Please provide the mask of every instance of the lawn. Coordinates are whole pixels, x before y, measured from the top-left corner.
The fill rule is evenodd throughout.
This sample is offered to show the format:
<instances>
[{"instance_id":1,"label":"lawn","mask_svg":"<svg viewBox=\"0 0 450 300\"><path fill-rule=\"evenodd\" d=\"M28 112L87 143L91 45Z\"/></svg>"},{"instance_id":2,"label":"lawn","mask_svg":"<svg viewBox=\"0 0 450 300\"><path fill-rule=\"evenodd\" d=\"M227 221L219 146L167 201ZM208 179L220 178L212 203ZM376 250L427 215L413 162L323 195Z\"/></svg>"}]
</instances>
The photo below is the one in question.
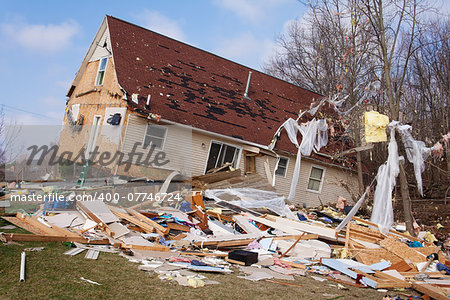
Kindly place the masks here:
<instances>
[{"instance_id":1,"label":"lawn","mask_svg":"<svg viewBox=\"0 0 450 300\"><path fill-rule=\"evenodd\" d=\"M231 275L213 274L205 274L209 279L219 281L221 285L210 285L200 288L185 287L169 282L162 282L155 274L138 270L138 265L116 254L106 253L100 253L98 260L86 260L83 253L77 256L67 256L62 254L69 248L61 243L45 243L27 242L20 245L0 245L0 299L34 299L141 299L145 298L156 299L172 299L176 298L193 299L319 299L331 298L331 295L344 295L341 299L381 299L384 294L368 288L364 289L349 287L349 290L340 290L331 282L318 282L309 277L297 277L295 282L303 287L286 286L268 282L253 282L236 277L238 270ZM26 282L19 282L20 254L24 248L44 246L44 251L36 252L27 252L26 271ZM83 281L80 277L92 280L102 284L96 285Z\"/></svg>"}]
</instances>

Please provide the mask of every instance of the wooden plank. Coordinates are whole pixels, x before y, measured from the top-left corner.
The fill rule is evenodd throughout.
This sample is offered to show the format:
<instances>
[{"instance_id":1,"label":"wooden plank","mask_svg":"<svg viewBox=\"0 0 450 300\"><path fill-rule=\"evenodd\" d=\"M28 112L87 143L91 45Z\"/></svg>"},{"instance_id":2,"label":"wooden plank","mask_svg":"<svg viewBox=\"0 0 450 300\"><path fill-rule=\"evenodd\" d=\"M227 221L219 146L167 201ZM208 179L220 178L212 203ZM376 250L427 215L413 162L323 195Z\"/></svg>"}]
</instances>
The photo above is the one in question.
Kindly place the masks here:
<instances>
[{"instance_id":1,"label":"wooden plank","mask_svg":"<svg viewBox=\"0 0 450 300\"><path fill-rule=\"evenodd\" d=\"M380 245L387 250L395 254L405 260L408 260L414 263L426 262L426 256L418 252L404 243L396 240L392 238L387 238L379 242Z\"/></svg>"},{"instance_id":2,"label":"wooden plank","mask_svg":"<svg viewBox=\"0 0 450 300\"><path fill-rule=\"evenodd\" d=\"M448 299L447 295L438 287L436 287L430 284L428 284L417 282L413 282L412 285L413 289L414 289L424 294L437 300L444 300Z\"/></svg>"},{"instance_id":3,"label":"wooden plank","mask_svg":"<svg viewBox=\"0 0 450 300\"><path fill-rule=\"evenodd\" d=\"M192 255L204 257L207 256L222 257L226 257L229 255L226 253L216 253L204 252L188 251L184 251L186 252L181 252L181 255Z\"/></svg>"},{"instance_id":4,"label":"wooden plank","mask_svg":"<svg viewBox=\"0 0 450 300\"><path fill-rule=\"evenodd\" d=\"M208 211L205 212L210 216L217 217L215 218L219 219L219 221L223 222L223 220L230 222L232 222L234 221L232 217L225 215L221 214L211 211L208 210Z\"/></svg>"},{"instance_id":5,"label":"wooden plank","mask_svg":"<svg viewBox=\"0 0 450 300\"><path fill-rule=\"evenodd\" d=\"M145 245L132 245L122 244L121 246L122 248L138 250L143 250L158 251L169 252L170 250L170 248L162 245L155 245L149 246Z\"/></svg>"},{"instance_id":6,"label":"wooden plank","mask_svg":"<svg viewBox=\"0 0 450 300\"><path fill-rule=\"evenodd\" d=\"M148 217L133 209L126 209L127 212L141 221L146 223L148 224L157 230L157 232L159 231L164 235L168 233L169 231L169 229L164 227L156 222L152 220Z\"/></svg>"},{"instance_id":7,"label":"wooden plank","mask_svg":"<svg viewBox=\"0 0 450 300\"><path fill-rule=\"evenodd\" d=\"M287 254L291 249L295 247L295 246L302 238L306 233L303 233L302 235L297 238L299 239L295 239L297 240L279 257L280 259L287 255Z\"/></svg>"},{"instance_id":8,"label":"wooden plank","mask_svg":"<svg viewBox=\"0 0 450 300\"><path fill-rule=\"evenodd\" d=\"M407 287L407 288L411 287L411 283L407 282L406 281L390 275L383 272L377 271L376 270L375 276L386 280L394 282L400 284L395 286L398 287Z\"/></svg>"},{"instance_id":9,"label":"wooden plank","mask_svg":"<svg viewBox=\"0 0 450 300\"><path fill-rule=\"evenodd\" d=\"M39 235L45 235L46 233L26 222L14 216L15 217L2 217L2 218L11 223L32 233Z\"/></svg>"},{"instance_id":10,"label":"wooden plank","mask_svg":"<svg viewBox=\"0 0 450 300\"><path fill-rule=\"evenodd\" d=\"M25 234L9 233L5 233L6 239L10 241L17 241L17 242L21 241L26 242L24 241L35 242L76 242L86 244L110 244L109 239L95 240L88 240L80 236L76 237L68 236L57 236L37 235Z\"/></svg>"},{"instance_id":11,"label":"wooden plank","mask_svg":"<svg viewBox=\"0 0 450 300\"><path fill-rule=\"evenodd\" d=\"M119 218L123 219L141 228L148 233L152 233L153 231L153 227L146 223L142 222L138 219L134 217L122 212L116 208L109 206L109 208L112 212L113 214Z\"/></svg>"},{"instance_id":12,"label":"wooden plank","mask_svg":"<svg viewBox=\"0 0 450 300\"><path fill-rule=\"evenodd\" d=\"M77 207L89 218L98 224L97 226L105 232L108 236L113 237L114 237L114 232L106 225L108 224L103 223L101 219L88 209L82 202L83 201L77 201Z\"/></svg>"},{"instance_id":13,"label":"wooden plank","mask_svg":"<svg viewBox=\"0 0 450 300\"><path fill-rule=\"evenodd\" d=\"M183 225L176 223L167 223L167 229L172 230L177 230L185 232L190 232L190 227L188 226Z\"/></svg>"}]
</instances>

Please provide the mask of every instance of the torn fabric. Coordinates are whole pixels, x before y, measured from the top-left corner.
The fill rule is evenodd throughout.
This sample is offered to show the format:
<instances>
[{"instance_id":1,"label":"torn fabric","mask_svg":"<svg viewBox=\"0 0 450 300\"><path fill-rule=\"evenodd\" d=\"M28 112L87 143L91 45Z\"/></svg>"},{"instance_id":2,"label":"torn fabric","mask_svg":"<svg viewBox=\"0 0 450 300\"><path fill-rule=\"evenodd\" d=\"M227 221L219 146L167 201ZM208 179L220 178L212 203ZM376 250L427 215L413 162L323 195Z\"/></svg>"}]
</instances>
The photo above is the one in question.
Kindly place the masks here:
<instances>
[{"instance_id":1,"label":"torn fabric","mask_svg":"<svg viewBox=\"0 0 450 300\"><path fill-rule=\"evenodd\" d=\"M394 220L392 202L392 192L396 182L396 178L399 173L399 163L398 146L395 139L395 129L398 124L398 121L394 121L389 124L390 132L390 140L388 148L388 158L387 162L379 167L376 179L377 179L377 184L374 196L371 222L376 223L379 227L380 231L385 234L388 232L392 225Z\"/></svg>"}]
</instances>

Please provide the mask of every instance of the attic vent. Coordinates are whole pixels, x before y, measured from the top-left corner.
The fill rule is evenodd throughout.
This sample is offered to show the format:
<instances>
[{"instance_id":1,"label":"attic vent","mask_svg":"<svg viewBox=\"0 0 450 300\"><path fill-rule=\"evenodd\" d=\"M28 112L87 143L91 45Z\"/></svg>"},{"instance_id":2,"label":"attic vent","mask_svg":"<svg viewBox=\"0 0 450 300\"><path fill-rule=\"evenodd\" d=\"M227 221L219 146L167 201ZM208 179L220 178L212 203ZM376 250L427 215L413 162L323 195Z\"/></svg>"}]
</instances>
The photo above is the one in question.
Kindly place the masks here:
<instances>
[{"instance_id":1,"label":"attic vent","mask_svg":"<svg viewBox=\"0 0 450 300\"><path fill-rule=\"evenodd\" d=\"M249 98L248 96L248 92L250 84L251 76L252 72L250 70L249 73L246 87L244 95L245 98Z\"/></svg>"}]
</instances>

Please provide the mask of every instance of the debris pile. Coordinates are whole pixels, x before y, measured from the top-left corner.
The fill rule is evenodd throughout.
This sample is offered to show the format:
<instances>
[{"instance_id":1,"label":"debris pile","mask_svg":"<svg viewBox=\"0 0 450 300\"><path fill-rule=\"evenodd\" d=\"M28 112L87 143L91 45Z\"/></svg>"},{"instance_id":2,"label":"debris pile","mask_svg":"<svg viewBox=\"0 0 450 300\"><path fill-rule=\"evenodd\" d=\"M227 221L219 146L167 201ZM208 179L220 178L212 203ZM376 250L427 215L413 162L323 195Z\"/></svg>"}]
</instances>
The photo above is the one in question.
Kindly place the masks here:
<instances>
[{"instance_id":1,"label":"debris pile","mask_svg":"<svg viewBox=\"0 0 450 300\"><path fill-rule=\"evenodd\" d=\"M255 188L256 180L241 180L230 170L220 174L206 174L204 178L220 177L219 181L202 182L198 179L198 186L215 188L180 193L180 201L171 206L154 205L146 209L140 205L134 208L108 204L102 201L78 201L70 208L41 211L34 215L19 212L2 218L28 231L33 234L2 233L3 241L55 241L66 242L73 247L64 254L74 256L84 252L86 259L96 260L101 252L117 253L139 264L139 270L156 273L161 280L197 288L210 284L221 284L209 279L207 273L211 272L227 274L236 273L238 278L254 281L264 280L284 285L301 286L292 282L296 276L310 276L317 280L328 280L340 286L368 287L378 289L412 288L421 293L437 299L447 298L450 281L450 263L445 253L445 245L435 243L427 232L420 232L417 238L393 229L385 233L380 232L375 224L358 217L346 218L344 214L333 209L292 211L275 192ZM218 188L220 180L232 184L227 188Z\"/></svg>"}]
</instances>

